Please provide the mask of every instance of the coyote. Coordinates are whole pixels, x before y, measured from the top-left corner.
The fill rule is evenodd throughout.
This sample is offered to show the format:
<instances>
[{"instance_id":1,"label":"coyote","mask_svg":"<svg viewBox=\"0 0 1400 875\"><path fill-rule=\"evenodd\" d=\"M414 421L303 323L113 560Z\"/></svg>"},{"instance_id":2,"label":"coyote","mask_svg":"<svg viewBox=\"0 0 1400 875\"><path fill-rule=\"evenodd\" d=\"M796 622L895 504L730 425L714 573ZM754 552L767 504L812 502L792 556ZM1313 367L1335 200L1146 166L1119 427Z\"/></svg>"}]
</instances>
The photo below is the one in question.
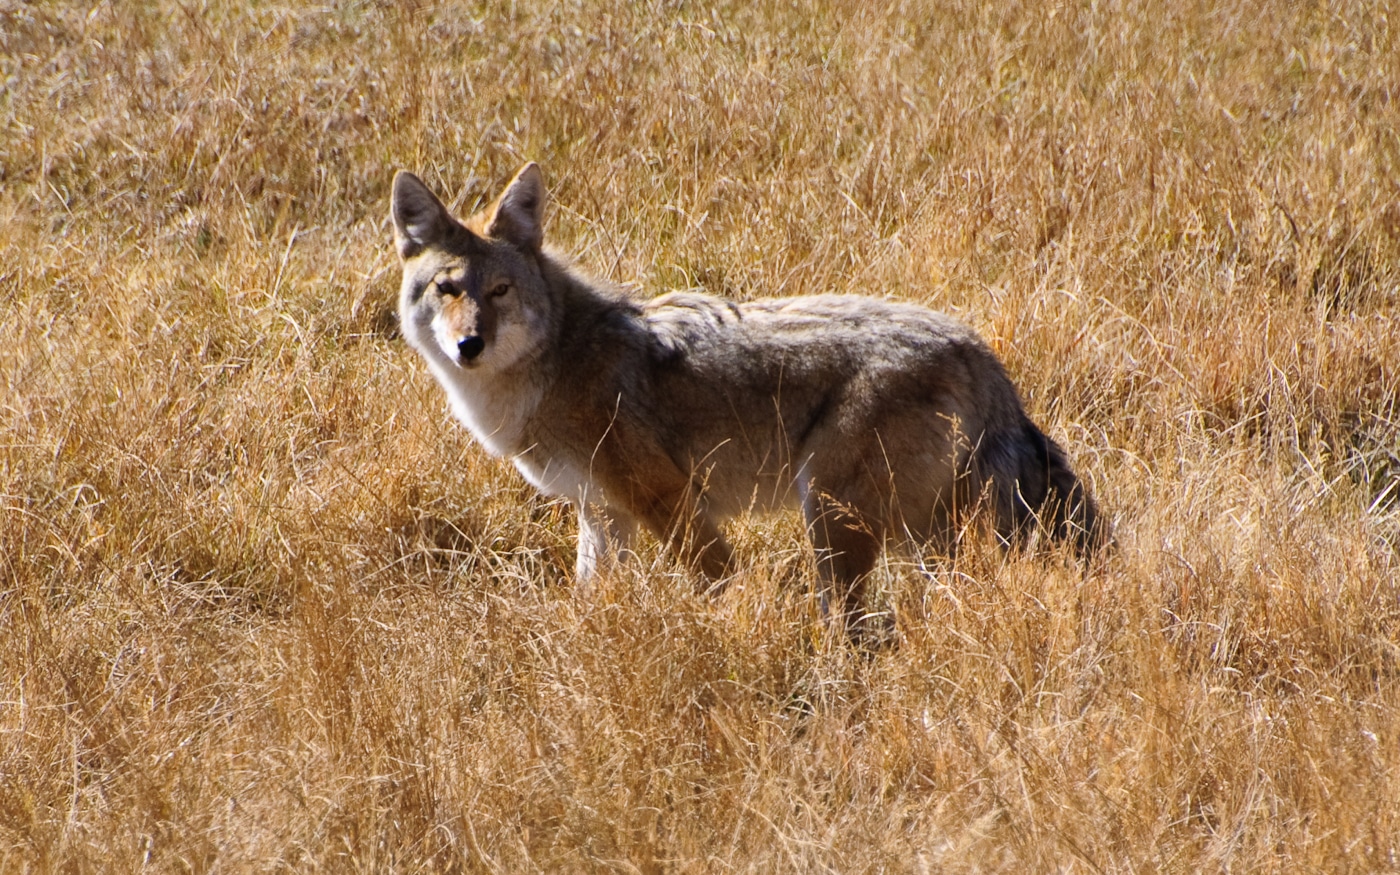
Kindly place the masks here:
<instances>
[{"instance_id":1,"label":"coyote","mask_svg":"<svg viewBox=\"0 0 1400 875\"><path fill-rule=\"evenodd\" d=\"M967 325L921 306L857 296L819 295L738 303L691 291L674 292L643 302L578 273L565 258L542 246L546 194L540 169L532 162L521 169L494 203L463 222L457 219L417 176L401 170L393 182L391 217L403 271L399 309L403 333L447 392L452 410L491 454L510 458L526 479L546 495L567 497L579 514L576 578L582 584L628 547L640 527L654 534L717 591L735 568L719 522L745 510L799 505L816 554L823 608L859 638L864 582L885 543L926 544L950 553L969 511L983 503L1004 543L1020 542L1038 528L1088 554L1106 539L1095 508L1059 446L1030 421L1000 361Z\"/></svg>"}]
</instances>

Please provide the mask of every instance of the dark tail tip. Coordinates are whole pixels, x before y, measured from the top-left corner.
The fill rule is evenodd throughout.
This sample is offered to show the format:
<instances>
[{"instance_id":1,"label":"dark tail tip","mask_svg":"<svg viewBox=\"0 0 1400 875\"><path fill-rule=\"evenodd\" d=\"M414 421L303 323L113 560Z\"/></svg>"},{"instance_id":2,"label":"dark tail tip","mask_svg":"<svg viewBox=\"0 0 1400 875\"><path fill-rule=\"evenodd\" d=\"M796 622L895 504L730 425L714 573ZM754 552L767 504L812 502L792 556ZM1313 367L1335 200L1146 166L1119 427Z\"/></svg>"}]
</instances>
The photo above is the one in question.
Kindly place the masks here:
<instances>
[{"instance_id":1,"label":"dark tail tip","mask_svg":"<svg viewBox=\"0 0 1400 875\"><path fill-rule=\"evenodd\" d=\"M1071 468L1062 447L1027 420L1019 434L1013 432L984 446L981 462L985 473L995 481L996 501L996 528L1006 543L1023 543L1038 529L1054 540L1071 544L1080 558L1088 558L1112 544L1108 528L1095 503Z\"/></svg>"},{"instance_id":2,"label":"dark tail tip","mask_svg":"<svg viewBox=\"0 0 1400 875\"><path fill-rule=\"evenodd\" d=\"M1054 539L1071 543L1079 555L1086 558L1101 551L1111 543L1111 537L1094 501L1088 494L1082 482L1070 467L1063 449L1053 440L1029 422L1026 430L1035 432L1039 461L1044 467L1045 495L1037 514Z\"/></svg>"}]
</instances>

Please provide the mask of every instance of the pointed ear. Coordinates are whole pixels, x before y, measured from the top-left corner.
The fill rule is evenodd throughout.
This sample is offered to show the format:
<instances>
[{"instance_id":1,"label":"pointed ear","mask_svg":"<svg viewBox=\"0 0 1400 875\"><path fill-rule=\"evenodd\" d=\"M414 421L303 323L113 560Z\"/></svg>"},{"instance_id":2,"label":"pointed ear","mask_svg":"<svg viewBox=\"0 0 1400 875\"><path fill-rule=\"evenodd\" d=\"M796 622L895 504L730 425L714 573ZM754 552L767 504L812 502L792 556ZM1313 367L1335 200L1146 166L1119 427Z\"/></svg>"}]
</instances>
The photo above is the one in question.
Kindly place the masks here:
<instances>
[{"instance_id":1,"label":"pointed ear","mask_svg":"<svg viewBox=\"0 0 1400 875\"><path fill-rule=\"evenodd\" d=\"M490 236L504 239L523 249L535 251L541 247L543 240L543 225L546 197L542 174L538 165L531 162L519 171L493 206L487 232Z\"/></svg>"},{"instance_id":2,"label":"pointed ear","mask_svg":"<svg viewBox=\"0 0 1400 875\"><path fill-rule=\"evenodd\" d=\"M429 246L440 242L449 234L454 221L449 211L418 177L409 172L400 170L393 181L391 214L397 249L402 259L409 259Z\"/></svg>"}]
</instances>

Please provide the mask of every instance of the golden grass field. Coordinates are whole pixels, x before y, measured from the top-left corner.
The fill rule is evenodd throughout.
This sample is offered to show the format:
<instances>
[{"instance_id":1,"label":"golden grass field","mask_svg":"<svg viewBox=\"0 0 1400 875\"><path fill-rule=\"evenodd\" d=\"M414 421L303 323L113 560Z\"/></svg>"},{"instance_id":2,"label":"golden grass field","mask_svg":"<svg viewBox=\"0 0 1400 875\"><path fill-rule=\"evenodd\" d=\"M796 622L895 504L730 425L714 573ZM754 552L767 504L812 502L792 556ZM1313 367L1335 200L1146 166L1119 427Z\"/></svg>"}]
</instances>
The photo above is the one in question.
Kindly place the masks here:
<instances>
[{"instance_id":1,"label":"golden grass field","mask_svg":"<svg viewBox=\"0 0 1400 875\"><path fill-rule=\"evenodd\" d=\"M0 871L1400 872L1400 23L1385 3L1159 2L664 2L240 4L186 0L101 4L0 2ZM542 162L553 196L547 236L588 270L650 295L685 286L741 298L829 291L912 298L969 320L1004 358L1035 420L1064 444L1116 528L1117 550L1086 572L1064 556L1006 555L975 533L956 561L887 559L874 582L879 604L896 614L899 645L868 657L830 639L812 607L812 564L797 516L752 520L731 530L749 573L711 604L656 549L585 597L571 592L573 515L476 447L396 328L397 263L386 213L393 171L409 167L466 213L530 159Z\"/></svg>"}]
</instances>

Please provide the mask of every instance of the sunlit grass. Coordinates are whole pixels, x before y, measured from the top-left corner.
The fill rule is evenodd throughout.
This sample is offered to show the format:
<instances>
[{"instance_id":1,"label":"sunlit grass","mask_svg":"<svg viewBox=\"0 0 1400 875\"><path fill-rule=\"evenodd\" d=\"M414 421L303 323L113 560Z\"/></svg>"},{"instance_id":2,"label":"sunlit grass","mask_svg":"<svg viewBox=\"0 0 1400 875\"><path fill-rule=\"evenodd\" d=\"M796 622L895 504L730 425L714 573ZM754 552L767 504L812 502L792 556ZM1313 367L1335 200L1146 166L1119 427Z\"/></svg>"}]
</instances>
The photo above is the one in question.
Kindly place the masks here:
<instances>
[{"instance_id":1,"label":"sunlit grass","mask_svg":"<svg viewBox=\"0 0 1400 875\"><path fill-rule=\"evenodd\" d=\"M900 4L606 4L267 6L208 4L0 4L0 824L0 868L9 871L244 870L1007 871L1393 870L1400 866L1400 450L1400 44L1375 4ZM406 166L469 212L529 159L543 163L553 198L547 237L587 269L651 295L680 286L740 297L832 291L916 299L966 318L1004 358L1035 419L1064 444L1115 526L1117 551L1087 575L1062 557L1011 557L976 539L953 562L889 560L874 583L879 606L895 611L901 644L870 659L828 639L807 596L813 570L795 517L750 521L732 532L746 575L716 603L699 599L657 551L584 596L571 591L573 517L473 445L395 329L397 264L386 219L392 171Z\"/></svg>"}]
</instances>

